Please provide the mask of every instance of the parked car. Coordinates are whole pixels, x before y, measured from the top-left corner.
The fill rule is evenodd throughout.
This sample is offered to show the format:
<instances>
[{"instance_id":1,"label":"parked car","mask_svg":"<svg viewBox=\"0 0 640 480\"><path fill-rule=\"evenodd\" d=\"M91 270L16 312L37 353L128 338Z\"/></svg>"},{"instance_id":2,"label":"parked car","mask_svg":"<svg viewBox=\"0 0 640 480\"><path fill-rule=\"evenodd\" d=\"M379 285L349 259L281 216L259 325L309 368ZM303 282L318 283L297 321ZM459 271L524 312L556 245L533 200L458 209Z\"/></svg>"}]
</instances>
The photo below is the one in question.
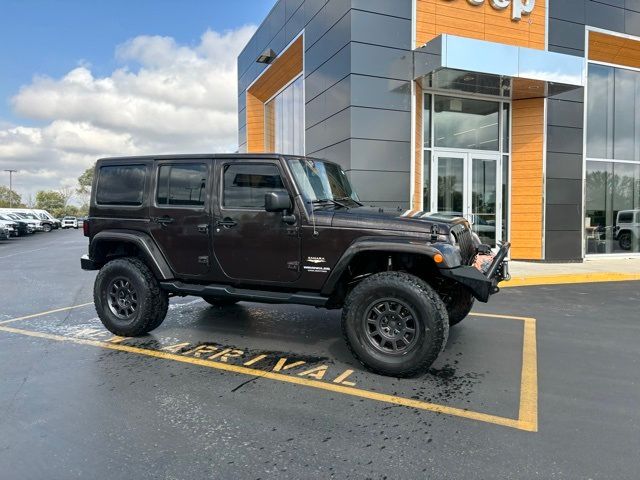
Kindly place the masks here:
<instances>
[{"instance_id":1,"label":"parked car","mask_svg":"<svg viewBox=\"0 0 640 480\"><path fill-rule=\"evenodd\" d=\"M61 221L52 216L50 213L45 210L39 209L32 209L31 211L39 217L41 221L50 223L53 229L57 229L61 227Z\"/></svg>"},{"instance_id":2,"label":"parked car","mask_svg":"<svg viewBox=\"0 0 640 480\"><path fill-rule=\"evenodd\" d=\"M7 225L2 222L0 222L0 240L6 240L10 239L11 235L11 234Z\"/></svg>"},{"instance_id":3,"label":"parked car","mask_svg":"<svg viewBox=\"0 0 640 480\"><path fill-rule=\"evenodd\" d=\"M79 227L77 218L72 216L64 216L61 222L61 228L65 229L68 228L73 228L78 229Z\"/></svg>"},{"instance_id":4,"label":"parked car","mask_svg":"<svg viewBox=\"0 0 640 480\"><path fill-rule=\"evenodd\" d=\"M505 260L511 245L504 243L491 263L477 269L474 264L478 254L489 252L464 218L443 219L390 209L364 207L339 164L308 158L264 154L260 155L239 154L233 155L170 156L98 160L96 167L97 186L92 191L89 217L82 228L89 241L89 253L81 258L82 269L99 271L94 284L94 302L99 317L107 329L119 336L139 336L159 327L167 313L169 295L196 295L218 308L244 301L303 305L342 310L342 333L352 353L366 368L381 374L406 377L427 370L446 346L450 326L457 324L469 314L475 300L486 302L499 290L498 283L509 278Z\"/></svg>"},{"instance_id":5,"label":"parked car","mask_svg":"<svg viewBox=\"0 0 640 480\"><path fill-rule=\"evenodd\" d=\"M0 219L0 227L4 227L7 229L10 236L18 236L18 226L16 222L8 220L4 220Z\"/></svg>"},{"instance_id":6,"label":"parked car","mask_svg":"<svg viewBox=\"0 0 640 480\"><path fill-rule=\"evenodd\" d=\"M18 235L25 235L34 233L36 230L36 226L33 222L26 220L22 218L18 215L13 213L0 212L0 220L3 220L15 222L17 226Z\"/></svg>"},{"instance_id":7,"label":"parked car","mask_svg":"<svg viewBox=\"0 0 640 480\"><path fill-rule=\"evenodd\" d=\"M635 245L636 252L638 247L638 243L640 239L640 209L634 210L625 210L618 212L616 223L616 238L621 249L626 250L631 250Z\"/></svg>"},{"instance_id":8,"label":"parked car","mask_svg":"<svg viewBox=\"0 0 640 480\"><path fill-rule=\"evenodd\" d=\"M30 222L35 226L35 231L45 231L45 223L40 220L35 214L27 211L14 210L10 213L17 215L21 218ZM51 225L48 221L47 224L46 231L50 231L52 229Z\"/></svg>"}]
</instances>

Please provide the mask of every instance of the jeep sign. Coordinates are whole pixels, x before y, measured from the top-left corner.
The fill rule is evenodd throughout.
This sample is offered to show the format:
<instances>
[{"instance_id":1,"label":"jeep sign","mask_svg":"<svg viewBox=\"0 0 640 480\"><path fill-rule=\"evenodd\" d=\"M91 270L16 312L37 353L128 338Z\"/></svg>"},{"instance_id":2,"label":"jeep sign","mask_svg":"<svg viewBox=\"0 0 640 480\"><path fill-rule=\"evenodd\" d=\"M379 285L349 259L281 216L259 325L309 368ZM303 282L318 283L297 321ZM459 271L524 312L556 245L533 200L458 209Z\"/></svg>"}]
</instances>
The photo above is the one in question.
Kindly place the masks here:
<instances>
[{"instance_id":1,"label":"jeep sign","mask_svg":"<svg viewBox=\"0 0 640 480\"><path fill-rule=\"evenodd\" d=\"M535 6L535 0L471 0L467 0L469 4L476 6L481 6L487 1L492 5L492 7L498 10L503 10L507 8L512 4L512 19L516 21L520 21L523 15L529 15L533 10ZM455 0L444 0L450 2Z\"/></svg>"}]
</instances>

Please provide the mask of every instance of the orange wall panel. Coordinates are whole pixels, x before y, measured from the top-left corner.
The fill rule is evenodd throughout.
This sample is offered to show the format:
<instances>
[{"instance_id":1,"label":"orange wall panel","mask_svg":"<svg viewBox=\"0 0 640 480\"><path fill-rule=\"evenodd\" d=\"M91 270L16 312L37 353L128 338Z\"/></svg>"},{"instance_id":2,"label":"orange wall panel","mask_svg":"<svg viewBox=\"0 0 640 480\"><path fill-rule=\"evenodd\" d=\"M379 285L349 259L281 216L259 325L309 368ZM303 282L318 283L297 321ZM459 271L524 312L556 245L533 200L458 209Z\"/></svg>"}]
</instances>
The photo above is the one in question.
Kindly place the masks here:
<instances>
[{"instance_id":1,"label":"orange wall panel","mask_svg":"<svg viewBox=\"0 0 640 480\"><path fill-rule=\"evenodd\" d=\"M591 60L631 67L636 68L640 68L640 41L635 40L613 35L610 35L598 32L589 32L589 59Z\"/></svg>"}]
</instances>

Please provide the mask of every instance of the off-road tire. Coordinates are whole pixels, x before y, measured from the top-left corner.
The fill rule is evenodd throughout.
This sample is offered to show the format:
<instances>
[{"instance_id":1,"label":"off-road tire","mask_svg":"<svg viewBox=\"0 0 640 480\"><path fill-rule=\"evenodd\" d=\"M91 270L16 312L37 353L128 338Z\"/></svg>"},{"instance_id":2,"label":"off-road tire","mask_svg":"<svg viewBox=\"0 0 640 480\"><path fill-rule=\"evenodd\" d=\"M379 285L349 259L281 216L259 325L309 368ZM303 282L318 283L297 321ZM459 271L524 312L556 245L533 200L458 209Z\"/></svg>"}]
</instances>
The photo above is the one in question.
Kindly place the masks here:
<instances>
[{"instance_id":1,"label":"off-road tire","mask_svg":"<svg viewBox=\"0 0 640 480\"><path fill-rule=\"evenodd\" d=\"M624 232L619 235L618 240L619 245L621 249L626 250L631 250L632 246L633 240L632 236L630 232Z\"/></svg>"},{"instance_id":2,"label":"off-road tire","mask_svg":"<svg viewBox=\"0 0 640 480\"><path fill-rule=\"evenodd\" d=\"M208 303L212 306L222 308L230 306L237 304L239 300L227 298L221 298L213 296L202 296L203 300Z\"/></svg>"},{"instance_id":3,"label":"off-road tire","mask_svg":"<svg viewBox=\"0 0 640 480\"><path fill-rule=\"evenodd\" d=\"M474 306L475 299L471 293L462 285L457 284L446 291L446 294L443 299L446 307L449 318L449 325L452 326L456 325L466 318Z\"/></svg>"},{"instance_id":4,"label":"off-road tire","mask_svg":"<svg viewBox=\"0 0 640 480\"><path fill-rule=\"evenodd\" d=\"M158 282L147 265L139 259L134 257L113 259L101 268L96 278L94 286L94 302L97 313L105 328L116 335L131 337L143 335L158 327L164 321L168 308L168 297L167 292L161 290ZM114 314L109 306L108 294L107 290L114 278L123 278L129 281L136 292L138 300L136 310L129 319L125 320L119 318Z\"/></svg>"},{"instance_id":5,"label":"off-road tire","mask_svg":"<svg viewBox=\"0 0 640 480\"><path fill-rule=\"evenodd\" d=\"M446 345L449 329L449 321L446 308L441 299L429 284L417 277L403 272L384 272L370 276L358 284L348 295L345 301L342 314L342 332L349 349L365 368L379 374L400 377L410 377L426 371L432 364ZM378 299L396 299L408 306L416 313L415 329L418 336L414 343L401 355L380 352L372 343L366 326L369 309Z\"/></svg>"}]
</instances>

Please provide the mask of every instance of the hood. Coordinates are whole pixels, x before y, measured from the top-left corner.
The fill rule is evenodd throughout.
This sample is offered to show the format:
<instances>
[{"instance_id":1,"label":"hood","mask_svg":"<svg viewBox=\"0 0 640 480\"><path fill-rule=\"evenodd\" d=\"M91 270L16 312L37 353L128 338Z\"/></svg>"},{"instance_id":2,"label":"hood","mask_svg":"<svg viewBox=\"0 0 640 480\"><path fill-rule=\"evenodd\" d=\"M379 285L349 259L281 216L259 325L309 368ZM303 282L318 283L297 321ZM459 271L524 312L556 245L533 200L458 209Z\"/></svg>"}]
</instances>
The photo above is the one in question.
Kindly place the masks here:
<instances>
[{"instance_id":1,"label":"hood","mask_svg":"<svg viewBox=\"0 0 640 480\"><path fill-rule=\"evenodd\" d=\"M429 212L377 207L360 207L349 209L338 209L334 211L332 227L384 230L403 232L431 233L432 225L438 225L440 234L448 235L450 229L455 225L466 222L465 218L440 216Z\"/></svg>"}]
</instances>

